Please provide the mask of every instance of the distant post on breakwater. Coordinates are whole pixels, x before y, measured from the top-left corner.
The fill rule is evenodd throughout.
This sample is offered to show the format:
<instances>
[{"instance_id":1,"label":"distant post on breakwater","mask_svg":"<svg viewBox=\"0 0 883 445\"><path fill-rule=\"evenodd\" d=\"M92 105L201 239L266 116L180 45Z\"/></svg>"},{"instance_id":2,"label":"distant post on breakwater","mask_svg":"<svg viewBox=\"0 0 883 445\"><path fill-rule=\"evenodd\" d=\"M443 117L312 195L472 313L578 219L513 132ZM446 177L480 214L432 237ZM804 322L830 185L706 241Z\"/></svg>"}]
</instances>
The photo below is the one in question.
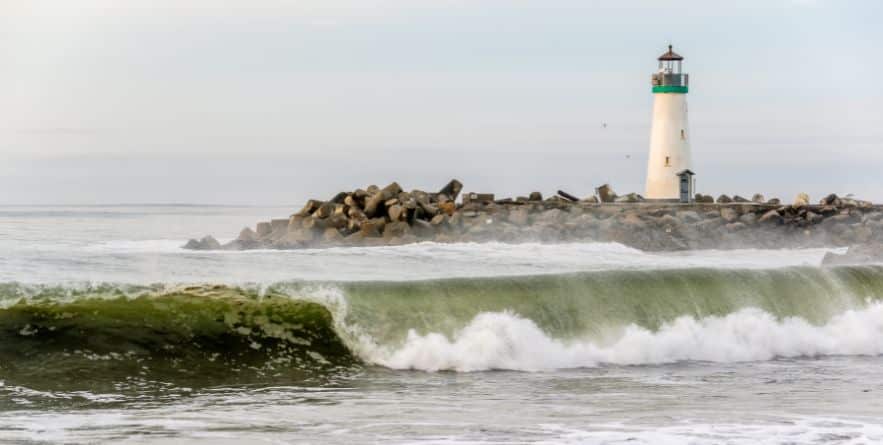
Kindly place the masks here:
<instances>
[{"instance_id":1,"label":"distant post on breakwater","mask_svg":"<svg viewBox=\"0 0 883 445\"><path fill-rule=\"evenodd\" d=\"M692 164L690 144L690 133L688 125L686 95L688 91L689 77L682 69L683 57L673 51L671 44L668 50L658 58L658 71L652 75L652 90L654 97L650 145L646 183L645 197L649 199L662 200L681 200L681 179L679 173L692 170ZM693 183L688 189L693 190Z\"/></svg>"}]
</instances>

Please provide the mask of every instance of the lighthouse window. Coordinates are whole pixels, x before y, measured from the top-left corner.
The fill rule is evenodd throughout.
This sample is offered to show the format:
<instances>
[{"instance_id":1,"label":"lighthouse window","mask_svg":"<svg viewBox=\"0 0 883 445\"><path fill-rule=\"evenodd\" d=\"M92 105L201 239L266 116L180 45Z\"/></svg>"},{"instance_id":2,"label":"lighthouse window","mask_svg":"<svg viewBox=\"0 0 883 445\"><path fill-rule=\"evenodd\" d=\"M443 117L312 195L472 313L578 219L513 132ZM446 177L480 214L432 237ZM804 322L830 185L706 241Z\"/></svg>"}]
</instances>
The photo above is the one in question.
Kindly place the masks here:
<instances>
[{"instance_id":1,"label":"lighthouse window","mask_svg":"<svg viewBox=\"0 0 883 445\"><path fill-rule=\"evenodd\" d=\"M685 130L683 129L681 129L680 134L682 140L686 140Z\"/></svg>"},{"instance_id":2,"label":"lighthouse window","mask_svg":"<svg viewBox=\"0 0 883 445\"><path fill-rule=\"evenodd\" d=\"M670 158L671 157L667 156L665 158L665 165L666 167L670 166Z\"/></svg>"}]
</instances>

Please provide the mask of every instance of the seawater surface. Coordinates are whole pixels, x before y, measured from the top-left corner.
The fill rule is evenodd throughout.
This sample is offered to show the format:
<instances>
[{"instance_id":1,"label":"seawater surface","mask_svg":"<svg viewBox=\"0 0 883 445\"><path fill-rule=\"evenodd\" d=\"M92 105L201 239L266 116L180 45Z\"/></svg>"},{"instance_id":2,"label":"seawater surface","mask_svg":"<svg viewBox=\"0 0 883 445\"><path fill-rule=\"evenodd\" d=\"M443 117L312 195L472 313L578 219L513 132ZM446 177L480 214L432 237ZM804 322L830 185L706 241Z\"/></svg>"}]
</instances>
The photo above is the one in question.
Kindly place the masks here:
<instances>
[{"instance_id":1,"label":"seawater surface","mask_svg":"<svg viewBox=\"0 0 883 445\"><path fill-rule=\"evenodd\" d=\"M187 238L213 234L221 238L259 220L286 216L287 208L171 206L90 206L86 207L0 207L0 442L21 443L736 443L875 443L883 440L883 265L820 268L826 250L753 250L646 253L615 244L415 244L410 246L289 251L195 252L179 249Z\"/></svg>"}]
</instances>

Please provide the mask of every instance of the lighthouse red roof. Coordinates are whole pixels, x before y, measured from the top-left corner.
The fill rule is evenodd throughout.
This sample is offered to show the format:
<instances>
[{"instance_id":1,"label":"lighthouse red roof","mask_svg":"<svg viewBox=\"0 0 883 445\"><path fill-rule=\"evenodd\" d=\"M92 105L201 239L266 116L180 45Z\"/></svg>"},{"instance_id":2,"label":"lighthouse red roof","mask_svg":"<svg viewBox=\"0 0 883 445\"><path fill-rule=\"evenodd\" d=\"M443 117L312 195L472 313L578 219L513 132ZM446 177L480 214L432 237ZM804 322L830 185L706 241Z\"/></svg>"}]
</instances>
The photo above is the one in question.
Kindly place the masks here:
<instances>
[{"instance_id":1,"label":"lighthouse red roof","mask_svg":"<svg viewBox=\"0 0 883 445\"><path fill-rule=\"evenodd\" d=\"M680 61L684 59L683 57L676 53L672 49L672 45L668 45L668 51L662 55L657 59L660 61Z\"/></svg>"}]
</instances>

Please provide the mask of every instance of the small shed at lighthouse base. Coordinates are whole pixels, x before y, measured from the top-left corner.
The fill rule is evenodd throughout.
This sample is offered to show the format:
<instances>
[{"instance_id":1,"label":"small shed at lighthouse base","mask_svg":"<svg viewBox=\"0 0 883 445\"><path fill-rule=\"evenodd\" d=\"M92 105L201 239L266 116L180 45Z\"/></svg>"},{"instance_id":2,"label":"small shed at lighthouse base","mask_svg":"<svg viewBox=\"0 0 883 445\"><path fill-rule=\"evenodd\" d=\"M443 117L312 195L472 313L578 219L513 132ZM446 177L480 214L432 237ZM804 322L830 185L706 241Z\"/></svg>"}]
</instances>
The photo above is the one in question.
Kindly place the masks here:
<instances>
[{"instance_id":1,"label":"small shed at lighthouse base","mask_svg":"<svg viewBox=\"0 0 883 445\"><path fill-rule=\"evenodd\" d=\"M679 178L679 201L682 203L691 203L694 201L695 191L695 173L688 169L686 169L676 174Z\"/></svg>"}]
</instances>

